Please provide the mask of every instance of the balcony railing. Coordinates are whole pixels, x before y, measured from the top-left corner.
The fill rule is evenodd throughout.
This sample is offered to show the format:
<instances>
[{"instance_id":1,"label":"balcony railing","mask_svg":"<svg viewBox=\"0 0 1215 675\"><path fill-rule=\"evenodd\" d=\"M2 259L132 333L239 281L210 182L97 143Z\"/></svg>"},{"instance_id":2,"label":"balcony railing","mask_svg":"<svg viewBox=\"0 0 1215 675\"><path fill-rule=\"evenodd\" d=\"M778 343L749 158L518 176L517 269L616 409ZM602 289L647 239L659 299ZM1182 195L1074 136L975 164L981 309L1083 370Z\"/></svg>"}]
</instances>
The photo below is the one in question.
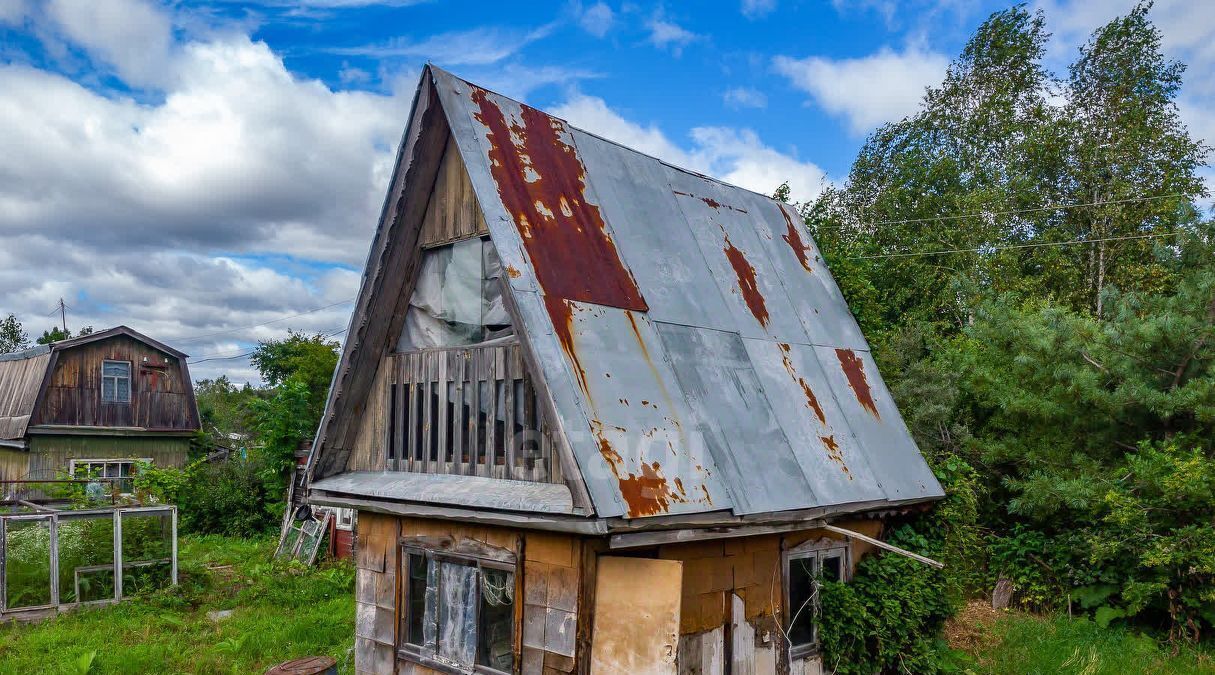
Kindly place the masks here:
<instances>
[{"instance_id":1,"label":"balcony railing","mask_svg":"<svg viewBox=\"0 0 1215 675\"><path fill-rule=\"evenodd\" d=\"M394 354L389 375L385 448L385 465L389 470L466 475L545 482L561 480L549 428L524 362L519 343L451 349L433 349Z\"/></svg>"}]
</instances>

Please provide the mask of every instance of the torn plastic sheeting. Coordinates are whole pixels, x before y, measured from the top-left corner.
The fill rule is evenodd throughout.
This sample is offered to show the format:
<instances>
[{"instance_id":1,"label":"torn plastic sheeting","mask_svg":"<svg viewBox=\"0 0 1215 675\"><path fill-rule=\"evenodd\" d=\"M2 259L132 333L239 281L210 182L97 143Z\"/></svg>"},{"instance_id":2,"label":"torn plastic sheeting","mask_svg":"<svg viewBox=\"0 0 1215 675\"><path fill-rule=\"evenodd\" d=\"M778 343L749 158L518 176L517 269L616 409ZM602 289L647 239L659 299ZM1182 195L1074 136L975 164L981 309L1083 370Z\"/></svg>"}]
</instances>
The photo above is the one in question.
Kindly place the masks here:
<instances>
[{"instance_id":1,"label":"torn plastic sheeting","mask_svg":"<svg viewBox=\"0 0 1215 675\"><path fill-rule=\"evenodd\" d=\"M501 294L500 276L501 265L492 243L486 239L472 239L424 251L397 351L406 351L423 348L467 346L514 334L510 318Z\"/></svg>"}]
</instances>

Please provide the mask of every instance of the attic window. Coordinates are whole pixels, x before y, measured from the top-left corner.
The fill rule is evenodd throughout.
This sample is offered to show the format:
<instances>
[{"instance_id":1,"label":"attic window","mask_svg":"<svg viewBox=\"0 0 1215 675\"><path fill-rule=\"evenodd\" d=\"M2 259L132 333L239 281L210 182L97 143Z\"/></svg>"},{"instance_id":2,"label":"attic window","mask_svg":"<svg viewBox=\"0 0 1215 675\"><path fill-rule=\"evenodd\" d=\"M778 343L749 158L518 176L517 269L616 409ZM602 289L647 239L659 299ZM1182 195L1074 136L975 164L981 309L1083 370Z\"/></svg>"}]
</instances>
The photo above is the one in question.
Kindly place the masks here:
<instances>
[{"instance_id":1,"label":"attic window","mask_svg":"<svg viewBox=\"0 0 1215 675\"><path fill-rule=\"evenodd\" d=\"M130 380L131 366L130 362L105 360L102 364L102 403L130 403Z\"/></svg>"},{"instance_id":2,"label":"attic window","mask_svg":"<svg viewBox=\"0 0 1215 675\"><path fill-rule=\"evenodd\" d=\"M406 315L404 327L397 349L407 351L429 348L462 347L513 335L514 331L502 297L500 283L501 265L492 242L487 238L475 238L425 250Z\"/></svg>"}]
</instances>

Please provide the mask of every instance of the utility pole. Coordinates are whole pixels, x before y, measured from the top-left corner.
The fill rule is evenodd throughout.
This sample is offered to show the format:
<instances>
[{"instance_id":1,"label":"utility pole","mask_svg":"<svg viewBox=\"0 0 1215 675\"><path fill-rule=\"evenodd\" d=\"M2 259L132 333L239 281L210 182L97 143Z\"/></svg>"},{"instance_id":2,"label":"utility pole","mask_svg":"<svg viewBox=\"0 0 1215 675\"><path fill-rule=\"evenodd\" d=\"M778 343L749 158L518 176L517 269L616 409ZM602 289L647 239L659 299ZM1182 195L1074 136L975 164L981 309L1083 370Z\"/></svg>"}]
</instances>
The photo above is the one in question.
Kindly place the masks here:
<instances>
[{"instance_id":1,"label":"utility pole","mask_svg":"<svg viewBox=\"0 0 1215 675\"><path fill-rule=\"evenodd\" d=\"M65 334L67 333L66 322L66 307L62 296L59 300L59 307L61 314L62 329Z\"/></svg>"}]
</instances>

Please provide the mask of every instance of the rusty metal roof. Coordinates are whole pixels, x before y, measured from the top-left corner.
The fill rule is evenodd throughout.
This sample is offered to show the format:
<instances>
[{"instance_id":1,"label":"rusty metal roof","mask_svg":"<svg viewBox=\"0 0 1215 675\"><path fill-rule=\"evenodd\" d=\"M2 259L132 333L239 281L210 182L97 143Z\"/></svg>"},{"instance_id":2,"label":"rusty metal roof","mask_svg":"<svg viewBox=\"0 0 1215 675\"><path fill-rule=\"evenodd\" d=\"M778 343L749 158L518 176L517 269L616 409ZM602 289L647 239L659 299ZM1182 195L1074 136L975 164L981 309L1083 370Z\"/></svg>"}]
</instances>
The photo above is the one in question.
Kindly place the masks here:
<instances>
[{"instance_id":1,"label":"rusty metal roof","mask_svg":"<svg viewBox=\"0 0 1215 675\"><path fill-rule=\"evenodd\" d=\"M509 279L522 330L535 353L598 516L640 517L725 510L742 515L875 502L903 503L938 498L944 494L913 441L875 365L866 342L812 239L791 207L749 191L671 165L580 130L559 119L430 67L423 76L432 80Z\"/></svg>"}]
</instances>

